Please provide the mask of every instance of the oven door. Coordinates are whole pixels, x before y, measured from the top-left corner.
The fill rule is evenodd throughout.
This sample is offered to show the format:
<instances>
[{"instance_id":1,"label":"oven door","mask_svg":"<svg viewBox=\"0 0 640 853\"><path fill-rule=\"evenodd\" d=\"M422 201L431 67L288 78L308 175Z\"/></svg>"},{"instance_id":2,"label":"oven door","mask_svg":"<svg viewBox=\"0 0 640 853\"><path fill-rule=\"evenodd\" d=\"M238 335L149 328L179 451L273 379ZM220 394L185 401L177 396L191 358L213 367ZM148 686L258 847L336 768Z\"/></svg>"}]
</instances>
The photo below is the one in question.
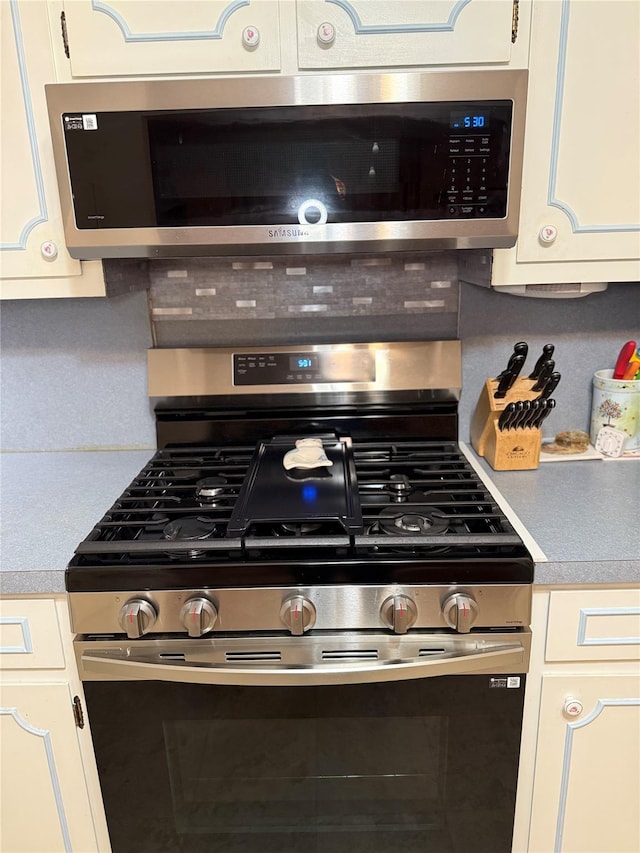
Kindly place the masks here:
<instances>
[{"instance_id":1,"label":"oven door","mask_svg":"<svg viewBox=\"0 0 640 853\"><path fill-rule=\"evenodd\" d=\"M180 661L165 660L167 673L139 670L133 680L113 680L113 674L89 675L92 664L100 670L100 656L84 647L85 692L110 834L114 853L179 853L348 853L385 853L398 847L413 853L509 853L511 849L526 667L418 678L418 668L407 678L349 683L306 683L303 667L289 686L176 682ZM367 666L345 665L347 681L350 673L371 671ZM424 676L441 670L428 660L422 662ZM110 664L127 679L126 660Z\"/></svg>"}]
</instances>

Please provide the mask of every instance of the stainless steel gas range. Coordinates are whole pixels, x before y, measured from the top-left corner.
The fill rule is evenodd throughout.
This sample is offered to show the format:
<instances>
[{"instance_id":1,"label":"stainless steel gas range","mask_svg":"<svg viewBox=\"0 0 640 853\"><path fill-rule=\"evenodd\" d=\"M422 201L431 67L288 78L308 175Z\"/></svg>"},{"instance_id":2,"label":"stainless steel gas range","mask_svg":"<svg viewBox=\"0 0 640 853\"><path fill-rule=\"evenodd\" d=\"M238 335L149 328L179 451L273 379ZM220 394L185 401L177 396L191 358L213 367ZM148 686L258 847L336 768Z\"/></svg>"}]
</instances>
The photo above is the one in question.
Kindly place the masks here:
<instances>
[{"instance_id":1,"label":"stainless steel gas range","mask_svg":"<svg viewBox=\"0 0 640 853\"><path fill-rule=\"evenodd\" d=\"M78 663L84 685L114 851L357 850L387 851L400 842L411 851L510 851L525 676L528 667L533 559L457 441L460 346L458 341L194 350L151 350L149 362L150 392L156 399L158 450L77 549L66 573Z\"/></svg>"}]
</instances>

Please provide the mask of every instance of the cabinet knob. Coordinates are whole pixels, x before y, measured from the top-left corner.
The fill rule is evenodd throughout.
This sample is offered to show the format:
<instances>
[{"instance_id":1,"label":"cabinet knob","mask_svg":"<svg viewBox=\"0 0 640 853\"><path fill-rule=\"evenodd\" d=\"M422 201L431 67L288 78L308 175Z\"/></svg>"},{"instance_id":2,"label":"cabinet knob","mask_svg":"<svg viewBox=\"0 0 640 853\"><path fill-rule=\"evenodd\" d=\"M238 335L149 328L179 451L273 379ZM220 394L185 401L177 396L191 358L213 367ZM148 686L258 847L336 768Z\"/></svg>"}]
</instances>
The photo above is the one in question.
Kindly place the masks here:
<instances>
[{"instance_id":1,"label":"cabinet knob","mask_svg":"<svg viewBox=\"0 0 640 853\"><path fill-rule=\"evenodd\" d=\"M56 258L58 254L58 248L56 243L52 241L46 241L42 243L40 248L42 257L46 260L52 260Z\"/></svg>"},{"instance_id":2,"label":"cabinet knob","mask_svg":"<svg viewBox=\"0 0 640 853\"><path fill-rule=\"evenodd\" d=\"M552 225L545 225L540 229L539 234L539 239L542 243L547 244L554 243L558 235L558 232L556 227Z\"/></svg>"},{"instance_id":3,"label":"cabinet knob","mask_svg":"<svg viewBox=\"0 0 640 853\"><path fill-rule=\"evenodd\" d=\"M578 716L582 713L583 709L583 705L581 701L572 697L566 697L564 705L564 713L568 716L574 717Z\"/></svg>"},{"instance_id":4,"label":"cabinet knob","mask_svg":"<svg viewBox=\"0 0 640 853\"><path fill-rule=\"evenodd\" d=\"M317 32L317 38L321 45L330 45L335 41L336 33L334 25L329 22L324 22L319 25Z\"/></svg>"},{"instance_id":5,"label":"cabinet knob","mask_svg":"<svg viewBox=\"0 0 640 853\"><path fill-rule=\"evenodd\" d=\"M260 41L260 34L258 29L253 26L246 26L242 33L242 41L245 47L249 48L253 48L257 47Z\"/></svg>"}]
</instances>

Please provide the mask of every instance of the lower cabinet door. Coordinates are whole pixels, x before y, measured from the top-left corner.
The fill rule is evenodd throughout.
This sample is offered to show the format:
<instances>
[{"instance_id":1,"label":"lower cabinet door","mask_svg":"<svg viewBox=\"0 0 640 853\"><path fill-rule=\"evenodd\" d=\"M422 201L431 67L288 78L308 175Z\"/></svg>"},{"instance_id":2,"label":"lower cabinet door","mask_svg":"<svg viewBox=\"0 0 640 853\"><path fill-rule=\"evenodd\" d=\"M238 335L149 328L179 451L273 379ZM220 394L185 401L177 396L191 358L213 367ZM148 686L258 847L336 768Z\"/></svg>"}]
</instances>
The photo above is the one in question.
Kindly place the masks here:
<instances>
[{"instance_id":1,"label":"lower cabinet door","mask_svg":"<svg viewBox=\"0 0 640 853\"><path fill-rule=\"evenodd\" d=\"M7 853L53 853L71 851L89 853L98 849L86 786L72 704L73 699L68 683L23 684L3 683L0 687L0 850Z\"/></svg>"},{"instance_id":2,"label":"lower cabinet door","mask_svg":"<svg viewBox=\"0 0 640 853\"><path fill-rule=\"evenodd\" d=\"M637 853L640 848L640 821L637 816L640 799L640 677L635 669L628 674L612 675L545 675L543 681L531 823L529 853Z\"/></svg>"}]
</instances>

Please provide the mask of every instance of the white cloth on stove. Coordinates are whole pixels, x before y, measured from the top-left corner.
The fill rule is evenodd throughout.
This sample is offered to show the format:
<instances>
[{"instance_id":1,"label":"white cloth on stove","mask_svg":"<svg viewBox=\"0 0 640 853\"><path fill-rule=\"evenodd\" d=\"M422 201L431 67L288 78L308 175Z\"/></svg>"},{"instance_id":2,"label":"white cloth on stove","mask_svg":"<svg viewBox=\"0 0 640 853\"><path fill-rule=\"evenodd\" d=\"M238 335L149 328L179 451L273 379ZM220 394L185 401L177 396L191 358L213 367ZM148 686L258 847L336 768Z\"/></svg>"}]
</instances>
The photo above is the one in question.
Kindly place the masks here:
<instances>
[{"instance_id":1,"label":"white cloth on stove","mask_svg":"<svg viewBox=\"0 0 640 853\"><path fill-rule=\"evenodd\" d=\"M322 439L318 438L302 438L295 441L295 448L286 452L283 458L283 465L286 470L294 468L307 469L311 469L319 467L329 467L333 465L332 461L328 459L324 450Z\"/></svg>"}]
</instances>

